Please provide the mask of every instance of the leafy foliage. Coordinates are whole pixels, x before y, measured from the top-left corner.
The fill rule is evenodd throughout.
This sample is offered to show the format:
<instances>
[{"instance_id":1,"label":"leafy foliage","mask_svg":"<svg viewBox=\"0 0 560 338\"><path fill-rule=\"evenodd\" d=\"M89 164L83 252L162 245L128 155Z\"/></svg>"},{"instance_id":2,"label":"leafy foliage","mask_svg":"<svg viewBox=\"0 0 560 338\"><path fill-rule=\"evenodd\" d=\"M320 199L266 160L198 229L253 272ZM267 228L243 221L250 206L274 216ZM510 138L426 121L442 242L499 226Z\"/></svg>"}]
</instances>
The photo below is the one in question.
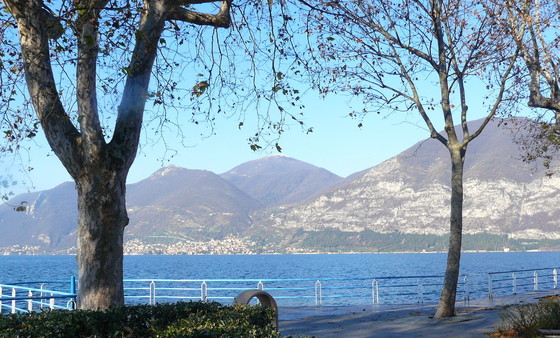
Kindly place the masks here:
<instances>
[{"instance_id":1,"label":"leafy foliage","mask_svg":"<svg viewBox=\"0 0 560 338\"><path fill-rule=\"evenodd\" d=\"M273 314L272 310L259 306L226 306L218 303L186 302L165 303L152 306L148 305L128 306L113 308L103 311L79 310L75 311L57 310L39 313L5 315L0 317L0 336L37 337L174 337L196 336L219 337L225 336L266 337L273 337L278 336L271 324Z\"/></svg>"}]
</instances>

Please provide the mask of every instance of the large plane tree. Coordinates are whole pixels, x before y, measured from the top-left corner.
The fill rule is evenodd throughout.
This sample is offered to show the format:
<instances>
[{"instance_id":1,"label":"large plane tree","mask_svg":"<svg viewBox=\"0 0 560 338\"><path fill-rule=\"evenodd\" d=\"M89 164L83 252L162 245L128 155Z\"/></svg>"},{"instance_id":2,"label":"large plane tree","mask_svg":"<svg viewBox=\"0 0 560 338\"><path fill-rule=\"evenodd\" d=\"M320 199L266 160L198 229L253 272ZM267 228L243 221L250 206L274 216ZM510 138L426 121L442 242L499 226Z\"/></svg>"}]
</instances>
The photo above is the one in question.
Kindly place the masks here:
<instances>
[{"instance_id":1,"label":"large plane tree","mask_svg":"<svg viewBox=\"0 0 560 338\"><path fill-rule=\"evenodd\" d=\"M309 10L306 29L309 35L310 47L318 76L317 85L322 93L344 92L363 99L363 109L351 114L358 117L368 113L389 114L403 113L403 119L410 118L410 114L417 114L427 129L430 137L440 142L449 151L451 196L450 201L450 238L445 275L436 318L454 316L460 264L463 223L463 168L468 146L483 130L500 109L506 98L515 66L516 52L507 42L503 27L493 24L489 14L480 2L453 0L412 0L394 1L380 0L362 1L358 0L310 1L299 0ZM474 114L478 118L483 117L483 123L472 131L467 119ZM443 124L443 134L437 130Z\"/></svg>"},{"instance_id":2,"label":"large plane tree","mask_svg":"<svg viewBox=\"0 0 560 338\"><path fill-rule=\"evenodd\" d=\"M102 309L124 303L123 280L123 232L129 221L125 199L125 186L127 175L137 153L147 102L151 102L150 108L162 106L151 120L156 120L156 133L160 124L170 123L172 107L189 116L202 112L203 119L190 119L196 123L214 119L204 111L226 112L231 115L236 107L247 107L247 102L257 102L263 98L278 108L281 120L286 116L277 95L294 93L289 87L279 82L285 77L276 61L286 53L280 46L289 34L281 25L268 34L264 27L272 27L275 19L270 3L247 2L237 7L229 0L1 0L0 5L0 36L2 40L0 51L2 127L7 144L1 150L13 151L18 141L35 135L40 126L50 146L76 183L79 210L77 256L79 278L78 307L84 309ZM245 62L253 72L248 75L250 86L235 81L242 78L236 72ZM267 69L274 81L261 91L262 80L255 74L261 69ZM276 128L275 132L283 131L263 111L253 107L267 127ZM19 75L24 75L29 101L19 95L23 90L18 85ZM204 105L192 104L206 95L215 85L219 87ZM35 117L27 110L26 102L30 101ZM220 45L219 39L229 39L229 45ZM241 15L237 22L231 19L234 13ZM219 27L231 29L220 35ZM185 80L173 76L187 74ZM276 34L283 34L284 39L276 39ZM256 30L251 24L263 25Z\"/></svg>"}]
</instances>

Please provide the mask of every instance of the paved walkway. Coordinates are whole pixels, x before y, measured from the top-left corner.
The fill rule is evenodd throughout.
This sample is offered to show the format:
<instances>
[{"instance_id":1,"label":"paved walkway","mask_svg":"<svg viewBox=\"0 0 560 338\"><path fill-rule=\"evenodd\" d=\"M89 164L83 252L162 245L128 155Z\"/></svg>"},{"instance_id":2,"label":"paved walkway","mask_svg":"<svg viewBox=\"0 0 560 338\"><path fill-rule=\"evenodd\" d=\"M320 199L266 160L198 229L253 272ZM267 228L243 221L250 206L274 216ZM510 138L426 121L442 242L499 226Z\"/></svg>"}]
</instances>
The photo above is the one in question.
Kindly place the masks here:
<instances>
[{"instance_id":1,"label":"paved walkway","mask_svg":"<svg viewBox=\"0 0 560 338\"><path fill-rule=\"evenodd\" d=\"M497 298L492 300L487 299L475 300L467 304L461 302L457 304L457 315L451 318L443 319L432 319L438 304L422 304L391 306L384 305L363 307L313 307L279 308L280 332L282 336L337 337L401 337L487 337L499 327L501 323L500 314L504 308L510 305L535 302L540 298L552 294L559 294L557 289L555 292L538 292Z\"/></svg>"}]
</instances>

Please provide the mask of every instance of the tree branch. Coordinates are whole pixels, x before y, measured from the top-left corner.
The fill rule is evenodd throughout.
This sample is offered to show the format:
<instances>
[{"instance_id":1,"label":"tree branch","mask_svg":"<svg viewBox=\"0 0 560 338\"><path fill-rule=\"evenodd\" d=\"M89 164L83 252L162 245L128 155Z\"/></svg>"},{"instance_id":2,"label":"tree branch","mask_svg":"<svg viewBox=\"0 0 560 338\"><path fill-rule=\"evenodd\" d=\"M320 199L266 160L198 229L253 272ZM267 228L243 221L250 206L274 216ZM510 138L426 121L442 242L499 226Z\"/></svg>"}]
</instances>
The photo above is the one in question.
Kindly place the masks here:
<instances>
[{"instance_id":1,"label":"tree branch","mask_svg":"<svg viewBox=\"0 0 560 338\"><path fill-rule=\"evenodd\" d=\"M520 51L518 47L515 52L511 57L508 67L505 72L501 77L500 85L498 95L494 103L494 104L481 125L477 130L466 139L463 140L463 144L465 145L470 142L474 139L479 136L482 131L489 122L496 114L498 110L499 106L502 101L503 96L506 90L506 86L509 79L511 73L515 66Z\"/></svg>"},{"instance_id":2,"label":"tree branch","mask_svg":"<svg viewBox=\"0 0 560 338\"><path fill-rule=\"evenodd\" d=\"M96 83L97 71L98 47L98 19L99 13L103 7L107 4L108 0L77 3L77 6L83 7L84 11L79 11L76 27L78 42L78 57L76 73L77 85L78 120L80 124L81 133L84 139L83 147L86 153L85 160L100 160L98 154L105 148L106 144L99 119L97 101L97 87Z\"/></svg>"},{"instance_id":3,"label":"tree branch","mask_svg":"<svg viewBox=\"0 0 560 338\"><path fill-rule=\"evenodd\" d=\"M43 129L49 145L73 178L77 179L79 172L75 164L80 162L80 151L81 137L78 131L72 123L62 104L55 82L50 60L49 45L49 29L44 20L45 5L42 0L2 0L18 24L26 81L34 108Z\"/></svg>"},{"instance_id":4,"label":"tree branch","mask_svg":"<svg viewBox=\"0 0 560 338\"><path fill-rule=\"evenodd\" d=\"M158 49L158 43L162 33L168 8L164 2L156 0L145 1L145 6L136 35L136 41L129 66L123 70L128 74L118 110L118 114L113 137L109 144L112 156L120 161L114 161L123 169L129 168L132 164L137 152L148 88L151 73Z\"/></svg>"},{"instance_id":5,"label":"tree branch","mask_svg":"<svg viewBox=\"0 0 560 338\"><path fill-rule=\"evenodd\" d=\"M193 11L184 8L178 7L174 8L167 16L167 20L177 20L195 24L200 25L204 25L216 27L229 28L231 24L230 7L230 0L226 0L221 2L220 11L216 14L210 14ZM214 2L212 1L203 1L197 3L210 2Z\"/></svg>"}]
</instances>

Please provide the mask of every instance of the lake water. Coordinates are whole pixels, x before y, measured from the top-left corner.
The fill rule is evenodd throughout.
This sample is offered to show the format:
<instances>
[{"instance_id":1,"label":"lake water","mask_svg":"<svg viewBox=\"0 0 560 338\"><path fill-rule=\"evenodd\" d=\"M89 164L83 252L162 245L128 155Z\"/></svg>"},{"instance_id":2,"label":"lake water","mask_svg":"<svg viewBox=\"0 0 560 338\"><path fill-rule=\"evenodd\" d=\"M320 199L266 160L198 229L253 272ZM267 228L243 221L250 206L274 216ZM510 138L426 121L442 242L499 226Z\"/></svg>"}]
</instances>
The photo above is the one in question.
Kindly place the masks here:
<instances>
[{"instance_id":1,"label":"lake water","mask_svg":"<svg viewBox=\"0 0 560 338\"><path fill-rule=\"evenodd\" d=\"M380 289L390 284L392 280L385 281L383 277L410 276L443 275L445 271L446 253L424 253L422 254L325 254L301 255L233 255L124 256L124 279L308 279L317 280L339 278L365 278L370 285L372 279L380 279ZM472 298L480 298L485 296L489 272L560 267L560 252L502 252L488 253L463 253L462 258L461 274L468 275ZM65 280L77 275L77 265L74 256L0 256L0 283L9 283L36 280ZM550 281L550 276L542 277L541 284ZM435 298L438 291L433 291ZM328 282L336 286L335 282ZM511 291L508 285L507 292Z\"/></svg>"}]
</instances>

